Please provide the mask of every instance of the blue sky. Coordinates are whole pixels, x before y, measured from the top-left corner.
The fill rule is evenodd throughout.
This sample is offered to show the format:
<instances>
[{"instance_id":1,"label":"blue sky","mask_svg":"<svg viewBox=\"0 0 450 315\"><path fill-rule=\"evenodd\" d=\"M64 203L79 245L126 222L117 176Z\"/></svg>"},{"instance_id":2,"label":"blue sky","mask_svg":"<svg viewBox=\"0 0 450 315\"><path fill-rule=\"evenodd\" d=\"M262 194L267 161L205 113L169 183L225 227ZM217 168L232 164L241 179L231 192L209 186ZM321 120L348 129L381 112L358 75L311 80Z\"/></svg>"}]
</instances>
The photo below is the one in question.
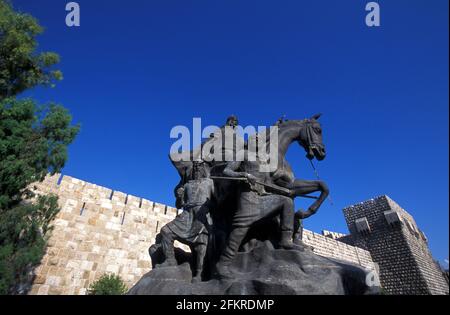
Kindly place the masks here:
<instances>
[{"instance_id":1,"label":"blue sky","mask_svg":"<svg viewBox=\"0 0 450 315\"><path fill-rule=\"evenodd\" d=\"M185 0L143 1L137 0L122 1L78 0L81 7L81 28L69 28L65 26L66 0L13 0L14 7L35 15L46 28L45 34L39 38L40 49L56 51L63 58L60 66L65 78L55 89L35 89L25 94L44 102L55 101L69 108L75 121L82 124L81 132L70 150L70 158L64 173L84 180L170 205L174 204L172 191L179 178L167 158L172 142L168 134L174 125L192 125L192 117L201 117L204 124L222 125L229 114L237 114L242 125L269 125L284 114L290 119L302 119L321 111L328 158L318 164L319 173L329 184L334 204L326 203L317 215L305 222L306 227L319 232L323 229L348 232L341 208L386 193L413 215L428 238L435 257L441 261L448 258L449 221L448 176L448 101L448 0L421 1L401 0L380 1L382 27L369 29L365 24L365 1ZM294 145L287 156L299 178L313 179L314 175L302 149ZM302 199L296 206L306 208L307 204Z\"/></svg>"}]
</instances>

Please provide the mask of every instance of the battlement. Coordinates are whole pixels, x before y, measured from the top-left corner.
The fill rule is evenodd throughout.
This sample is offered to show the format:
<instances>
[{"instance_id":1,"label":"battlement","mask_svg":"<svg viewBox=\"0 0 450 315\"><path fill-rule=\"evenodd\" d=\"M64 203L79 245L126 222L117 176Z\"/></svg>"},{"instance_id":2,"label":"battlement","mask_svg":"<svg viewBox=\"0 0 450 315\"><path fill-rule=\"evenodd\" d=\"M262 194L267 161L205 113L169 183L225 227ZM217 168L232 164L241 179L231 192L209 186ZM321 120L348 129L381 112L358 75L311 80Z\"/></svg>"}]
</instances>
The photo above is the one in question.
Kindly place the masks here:
<instances>
[{"instance_id":1,"label":"battlement","mask_svg":"<svg viewBox=\"0 0 450 315\"><path fill-rule=\"evenodd\" d=\"M114 190L65 175L57 174L52 176L48 176L43 182L33 184L34 191L38 193L52 193L58 195L60 199L69 198L76 199L88 203L93 203L107 209L112 209L112 207L120 207L123 211L136 209L140 209L144 212L150 211L171 217L177 214L177 209L169 206Z\"/></svg>"},{"instance_id":2,"label":"battlement","mask_svg":"<svg viewBox=\"0 0 450 315\"><path fill-rule=\"evenodd\" d=\"M342 233L336 232L325 230L323 230L322 233L323 236L337 240L347 237L349 235Z\"/></svg>"}]
</instances>

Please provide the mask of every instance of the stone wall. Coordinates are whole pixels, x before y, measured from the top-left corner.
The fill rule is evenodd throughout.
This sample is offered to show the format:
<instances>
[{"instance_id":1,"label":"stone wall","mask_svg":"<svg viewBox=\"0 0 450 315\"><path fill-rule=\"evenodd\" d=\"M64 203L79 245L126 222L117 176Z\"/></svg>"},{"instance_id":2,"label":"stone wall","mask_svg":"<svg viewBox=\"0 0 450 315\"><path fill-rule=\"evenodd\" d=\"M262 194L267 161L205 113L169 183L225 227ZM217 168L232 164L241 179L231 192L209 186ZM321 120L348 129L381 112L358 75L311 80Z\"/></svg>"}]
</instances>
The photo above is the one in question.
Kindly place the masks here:
<instances>
[{"instance_id":1,"label":"stone wall","mask_svg":"<svg viewBox=\"0 0 450 315\"><path fill-rule=\"evenodd\" d=\"M330 235L328 231L324 231L323 235L304 229L303 234L303 239L304 243L312 247L314 252L318 255L345 261L356 264L368 269L373 269L374 267L373 261L371 255L368 251L339 241L326 235Z\"/></svg>"},{"instance_id":2,"label":"stone wall","mask_svg":"<svg viewBox=\"0 0 450 315\"><path fill-rule=\"evenodd\" d=\"M36 276L29 294L86 294L87 288L104 273L113 273L119 275L131 287L146 273L151 269L151 261L147 251L162 227L177 215L177 209L70 177L57 175L47 178L44 182L35 184L33 188L38 193L53 193L58 195L61 209L53 223L54 227L46 253L40 265L35 270ZM448 283L430 253L425 235L418 227L413 217L387 196L382 196L344 209L344 214L350 231L349 235L324 230L322 235L305 229L303 237L305 243L313 248L314 252L319 255L352 263L373 270L374 263L378 264L381 283L388 294L448 294ZM177 244L177 246L187 249L184 245Z\"/></svg>"},{"instance_id":3,"label":"stone wall","mask_svg":"<svg viewBox=\"0 0 450 315\"><path fill-rule=\"evenodd\" d=\"M86 294L87 288L104 273L113 273L119 275L131 287L146 273L151 269L151 262L148 252L149 246L154 243L156 235L162 227L177 215L177 209L116 191L67 176L58 176L48 177L44 182L33 185L37 193L53 193L58 195L61 209L54 222L54 230L49 241L49 246L40 266L35 269L36 276L30 294L44 295L49 294ZM339 259L370 268L372 262L369 252L338 241L332 237L346 237L341 234L327 232L328 237L305 230L304 235L305 243L312 247L318 255ZM179 244L183 249L188 249Z\"/></svg>"},{"instance_id":4,"label":"stone wall","mask_svg":"<svg viewBox=\"0 0 450 315\"><path fill-rule=\"evenodd\" d=\"M381 284L388 294L448 294L449 290L448 284L445 280L440 269L433 259L428 247L427 240L424 234L418 227L413 217L387 196L382 196L344 209L344 214L355 246L368 250L371 254L373 261L379 265Z\"/></svg>"},{"instance_id":5,"label":"stone wall","mask_svg":"<svg viewBox=\"0 0 450 315\"><path fill-rule=\"evenodd\" d=\"M48 178L42 183L35 184L36 191L44 193L53 193L59 196L59 202L61 210L54 222L54 230L50 239L48 248L40 266L35 270L36 276L30 294L85 294L89 285L105 273L111 273L118 274L130 286L137 282L151 267L151 262L147 250L154 240L161 227L173 219L177 213L176 209L147 200L85 182L68 176L61 177L54 176Z\"/></svg>"}]
</instances>

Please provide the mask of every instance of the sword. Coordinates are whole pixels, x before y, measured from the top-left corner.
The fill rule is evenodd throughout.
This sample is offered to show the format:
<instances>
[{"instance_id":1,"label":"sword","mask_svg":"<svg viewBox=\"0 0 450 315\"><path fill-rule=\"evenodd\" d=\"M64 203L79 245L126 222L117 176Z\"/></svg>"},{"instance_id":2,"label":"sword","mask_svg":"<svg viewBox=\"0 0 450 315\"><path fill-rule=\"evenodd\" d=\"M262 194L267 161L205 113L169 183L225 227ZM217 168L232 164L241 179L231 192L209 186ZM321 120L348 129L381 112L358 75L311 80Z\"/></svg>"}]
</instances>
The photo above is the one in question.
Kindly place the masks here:
<instances>
[{"instance_id":1,"label":"sword","mask_svg":"<svg viewBox=\"0 0 450 315\"><path fill-rule=\"evenodd\" d=\"M289 189L275 185L264 183L257 181L255 181L255 183L265 187L267 187L287 195L291 197L291 192ZM226 177L214 176L210 176L211 179L216 180L226 180L235 181L248 182L247 178L241 177ZM313 199L317 200L319 198L318 197L307 195L300 195L302 196L297 196L300 197L309 199Z\"/></svg>"}]
</instances>

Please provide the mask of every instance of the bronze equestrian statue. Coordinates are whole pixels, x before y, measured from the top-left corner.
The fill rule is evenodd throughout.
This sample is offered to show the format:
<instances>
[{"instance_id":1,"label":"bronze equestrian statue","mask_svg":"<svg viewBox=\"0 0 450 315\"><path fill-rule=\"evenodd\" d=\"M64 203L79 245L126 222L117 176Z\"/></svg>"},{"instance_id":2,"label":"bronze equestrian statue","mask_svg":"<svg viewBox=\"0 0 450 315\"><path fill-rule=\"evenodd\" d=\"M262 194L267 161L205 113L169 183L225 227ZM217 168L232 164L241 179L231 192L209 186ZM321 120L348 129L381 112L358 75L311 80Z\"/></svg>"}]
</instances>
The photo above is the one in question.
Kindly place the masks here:
<instances>
[{"instance_id":1,"label":"bronze equestrian statue","mask_svg":"<svg viewBox=\"0 0 450 315\"><path fill-rule=\"evenodd\" d=\"M322 141L322 129L319 121L320 115L315 115L309 119L299 120L278 120L275 128L263 135L258 134L248 140L266 141L265 149L276 147L278 164L272 172L260 172L262 164L270 162L257 157L255 162L248 159L250 147L248 141L245 145L243 161L206 161L212 177L215 181L214 198L217 204L210 210L213 223L212 232L214 240L210 247L214 249L210 264L215 265L219 276L227 277L227 267L231 262L248 234L251 227L260 222L272 218L277 218L280 231L277 243L281 248L303 250L305 246L301 240L301 220L307 218L316 213L329 194L328 186L322 181L297 179L285 157L288 149L292 143L296 142L304 148L308 159L323 160L326 156L325 147ZM180 173L181 180L176 189L177 200L177 207L180 203L180 190L186 183L193 166L191 161L171 161ZM304 196L314 192L320 192L319 196L307 210L294 212L294 198ZM202 157L202 148L207 142L213 140L209 139L201 145L203 146L185 154L197 159ZM237 117L231 116L223 128L229 126L235 128L237 123ZM277 142L275 146L270 145L274 138ZM273 132L277 132L277 137L274 137ZM238 153L233 146L234 154Z\"/></svg>"},{"instance_id":2,"label":"bronze equestrian statue","mask_svg":"<svg viewBox=\"0 0 450 315\"><path fill-rule=\"evenodd\" d=\"M192 151L178 153L188 158L179 162L171 153L171 161L178 171L181 179L175 190L177 207L185 209L175 220L165 226L157 237L157 242L149 250L154 268L141 279L130 291L130 295L155 294L186 295L257 295L292 294L349 295L379 294L381 288L366 281L375 275L373 271L350 263L317 255L302 242L301 221L315 214L329 194L326 183L319 180L307 180L296 178L285 156L289 147L295 142L305 149L307 159L323 160L327 155L322 139L322 128L319 121L320 115L315 115L308 119L298 120L279 119L271 128L251 136L242 146L243 138L237 132L238 117L231 116L223 127L215 131L212 136ZM294 201L297 197L316 199L305 211L300 210L295 213ZM172 246L175 239L191 247L192 255ZM221 146L224 139L236 139L231 146ZM320 192L317 197L308 194Z\"/></svg>"}]
</instances>

